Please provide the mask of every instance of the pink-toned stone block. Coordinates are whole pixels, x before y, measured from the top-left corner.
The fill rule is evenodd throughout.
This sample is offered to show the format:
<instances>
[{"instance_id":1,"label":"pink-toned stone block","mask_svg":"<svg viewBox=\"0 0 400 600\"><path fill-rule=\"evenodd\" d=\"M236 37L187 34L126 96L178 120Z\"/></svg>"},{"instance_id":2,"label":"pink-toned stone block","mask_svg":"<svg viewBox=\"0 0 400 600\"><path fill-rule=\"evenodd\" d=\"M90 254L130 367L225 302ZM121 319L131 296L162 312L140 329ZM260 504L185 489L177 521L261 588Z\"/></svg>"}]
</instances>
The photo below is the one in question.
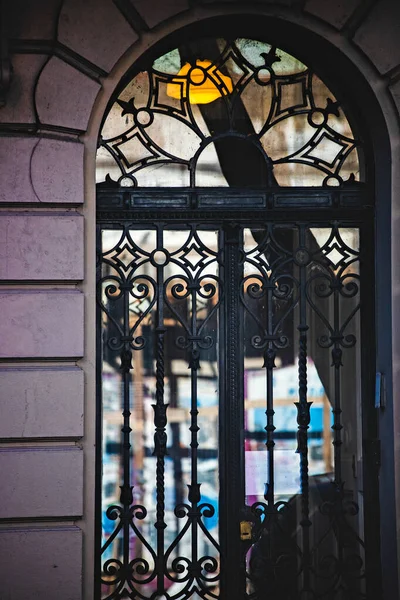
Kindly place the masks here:
<instances>
[{"instance_id":1,"label":"pink-toned stone block","mask_svg":"<svg viewBox=\"0 0 400 600\"><path fill-rule=\"evenodd\" d=\"M159 0L130 0L139 13L144 19L150 28L154 27L159 23L175 15L188 9L189 5L187 0L163 0L163 2L159 2Z\"/></svg>"},{"instance_id":2,"label":"pink-toned stone block","mask_svg":"<svg viewBox=\"0 0 400 600\"><path fill-rule=\"evenodd\" d=\"M30 159L38 139L34 137L1 137L0 140L0 202L37 202L40 200L36 197L32 187L30 177Z\"/></svg>"},{"instance_id":3,"label":"pink-toned stone block","mask_svg":"<svg viewBox=\"0 0 400 600\"><path fill-rule=\"evenodd\" d=\"M59 21L58 40L93 63L108 71L113 67L115 63L138 37L111 0L105 0L101 2L97 0L67 0L63 5Z\"/></svg>"},{"instance_id":4,"label":"pink-toned stone block","mask_svg":"<svg viewBox=\"0 0 400 600\"><path fill-rule=\"evenodd\" d=\"M33 152L31 164L31 177L34 190L41 202L65 202L82 203L84 198L83 181L83 156L84 148L82 144L78 143L48 139L41 139Z\"/></svg>"},{"instance_id":5,"label":"pink-toned stone block","mask_svg":"<svg viewBox=\"0 0 400 600\"><path fill-rule=\"evenodd\" d=\"M79 357L83 355L83 294L76 290L49 290L43 291L21 290L8 290L0 292L0 357L17 358L25 357L36 358L69 357Z\"/></svg>"},{"instance_id":6,"label":"pink-toned stone block","mask_svg":"<svg viewBox=\"0 0 400 600\"><path fill-rule=\"evenodd\" d=\"M11 137L0 137L0 202L15 203L21 202L28 203L37 202L52 203L82 203L84 198L83 189L83 145L76 142L56 140L48 138L24 137Z\"/></svg>"},{"instance_id":7,"label":"pink-toned stone block","mask_svg":"<svg viewBox=\"0 0 400 600\"><path fill-rule=\"evenodd\" d=\"M55 35L59 10L62 0L7 0L6 4L8 13L7 19L8 38L39 39L54 39Z\"/></svg>"},{"instance_id":8,"label":"pink-toned stone block","mask_svg":"<svg viewBox=\"0 0 400 600\"><path fill-rule=\"evenodd\" d=\"M400 64L400 2L397 0L382 0L376 4L366 20L360 27L356 33L354 39L355 43L360 47L371 60L381 73L385 73Z\"/></svg>"},{"instance_id":9,"label":"pink-toned stone block","mask_svg":"<svg viewBox=\"0 0 400 600\"><path fill-rule=\"evenodd\" d=\"M51 600L55 598L59 600L81 600L82 558L82 531L76 527L71 527L9 528L0 531L1 600Z\"/></svg>"},{"instance_id":10,"label":"pink-toned stone block","mask_svg":"<svg viewBox=\"0 0 400 600\"><path fill-rule=\"evenodd\" d=\"M357 7L361 4L362 0L342 0L338 1L330 0L308 0L305 4L305 10L310 13L326 21L335 27L339 29L344 26L344 25Z\"/></svg>"},{"instance_id":11,"label":"pink-toned stone block","mask_svg":"<svg viewBox=\"0 0 400 600\"><path fill-rule=\"evenodd\" d=\"M0 120L4 123L10 122L35 123L35 118L33 99L33 90L36 78L45 61L47 60L47 56L32 54L13 54L12 61L13 73L10 90L7 95L7 101L5 105L0 108Z\"/></svg>"},{"instance_id":12,"label":"pink-toned stone block","mask_svg":"<svg viewBox=\"0 0 400 600\"><path fill-rule=\"evenodd\" d=\"M38 213L28 215L19 213L9 214L2 214L0 221L0 279L17 280L78 280L83 279L83 216L75 214L59 215L55 214L43 216Z\"/></svg>"},{"instance_id":13,"label":"pink-toned stone block","mask_svg":"<svg viewBox=\"0 0 400 600\"><path fill-rule=\"evenodd\" d=\"M41 73L36 90L36 105L41 122L48 124L81 130L86 130L88 122L96 96L101 86L73 67L56 57L52 57Z\"/></svg>"},{"instance_id":14,"label":"pink-toned stone block","mask_svg":"<svg viewBox=\"0 0 400 600\"><path fill-rule=\"evenodd\" d=\"M83 433L84 378L82 370L76 367L47 367L40 368L28 367L14 368L0 367L0 412L2 416L0 420L0 438L67 437L81 437Z\"/></svg>"},{"instance_id":15,"label":"pink-toned stone block","mask_svg":"<svg viewBox=\"0 0 400 600\"><path fill-rule=\"evenodd\" d=\"M28 447L0 449L0 471L2 479L2 484L0 488L0 518L21 518L81 516L83 511L82 505L83 491L83 451L76 447L53 446L53 447L32 448Z\"/></svg>"}]
</instances>

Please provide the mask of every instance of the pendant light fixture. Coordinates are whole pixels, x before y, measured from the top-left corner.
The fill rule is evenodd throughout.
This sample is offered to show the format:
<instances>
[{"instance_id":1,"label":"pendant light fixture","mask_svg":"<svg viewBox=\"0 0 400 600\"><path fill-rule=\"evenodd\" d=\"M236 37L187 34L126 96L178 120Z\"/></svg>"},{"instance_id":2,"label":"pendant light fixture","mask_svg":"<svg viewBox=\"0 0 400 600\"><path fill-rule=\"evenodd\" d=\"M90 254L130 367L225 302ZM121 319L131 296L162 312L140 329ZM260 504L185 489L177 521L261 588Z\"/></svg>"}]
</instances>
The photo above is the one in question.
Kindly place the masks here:
<instances>
[{"instance_id":1,"label":"pendant light fixture","mask_svg":"<svg viewBox=\"0 0 400 600\"><path fill-rule=\"evenodd\" d=\"M191 104L205 104L210 103L224 95L227 95L233 91L233 84L230 77L222 74L220 70L208 60L201 60L197 59L194 67L188 62L180 69L175 79L167 85L167 94L173 98L180 99L187 94L187 86L189 86L188 93L188 99Z\"/></svg>"}]
</instances>

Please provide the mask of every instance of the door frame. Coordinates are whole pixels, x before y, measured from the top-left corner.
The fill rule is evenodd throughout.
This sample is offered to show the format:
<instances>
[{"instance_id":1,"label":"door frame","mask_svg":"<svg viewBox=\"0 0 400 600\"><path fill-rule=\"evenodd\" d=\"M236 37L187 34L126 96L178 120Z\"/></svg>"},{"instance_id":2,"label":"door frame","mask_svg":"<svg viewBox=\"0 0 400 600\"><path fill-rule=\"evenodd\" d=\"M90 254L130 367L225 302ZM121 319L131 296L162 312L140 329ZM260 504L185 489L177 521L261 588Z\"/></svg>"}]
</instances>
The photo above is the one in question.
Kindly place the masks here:
<instances>
[{"instance_id":1,"label":"door frame","mask_svg":"<svg viewBox=\"0 0 400 600\"><path fill-rule=\"evenodd\" d=\"M367 432L363 440L363 460L364 482L373 480L367 493L371 501L365 504L365 535L369 541L365 558L370 580L367 597L379 598L381 594L381 576L380 545L378 476L380 463L377 413L374 407L375 371L374 297L375 293L374 254L374 210L367 188L362 184L342 186L338 188L276 188L266 189L198 188L161 189L148 188L136 189L107 184L98 184L97 201L98 227L129 221L137 223L172 220L176 225L190 221L225 224L227 253L226 262L228 266L225 276L231 279L231 297L227 298L224 307L225 317L233 326L239 309L238 294L234 295L235 283L239 276L237 252L229 241L229 225L238 222L242 224L271 220L279 223L303 221L328 223L335 220L360 228L360 241L367 257L361 267L363 286L361 308L361 323L370 322L368 345L361 340L362 361L363 431ZM225 434L229 439L230 457L240 465L239 474L244 472L240 439L232 440L232 431L238 431L233 422L243 412L240 387L240 370L236 368L236 375L227 380L226 387L220 395L231 399L230 410L221 410L225 417ZM96 557L95 580L96 598L99 598L101 525L101 467L102 455L101 432L101 371L97 369L97 412ZM224 531L237 521L243 501L231 493L237 486L237 470L226 469L221 474L221 500L230 509L225 512ZM235 598L240 586L240 571L231 567L239 559L240 543L232 546L222 540L221 544L230 550L223 573L229 573L229 581L222 581L222 586L229 590L229 598ZM237 364L237 349L241 340L230 337L226 354L227 370L232 374L235 370L232 366ZM97 346L97 362L101 361L100 318L98 309ZM229 503L224 501L224 494L231 499ZM222 455L221 463L227 466L227 462ZM366 337L366 332L362 330L361 335ZM223 450L229 446L222 444ZM230 231L234 235L234 226Z\"/></svg>"}]
</instances>

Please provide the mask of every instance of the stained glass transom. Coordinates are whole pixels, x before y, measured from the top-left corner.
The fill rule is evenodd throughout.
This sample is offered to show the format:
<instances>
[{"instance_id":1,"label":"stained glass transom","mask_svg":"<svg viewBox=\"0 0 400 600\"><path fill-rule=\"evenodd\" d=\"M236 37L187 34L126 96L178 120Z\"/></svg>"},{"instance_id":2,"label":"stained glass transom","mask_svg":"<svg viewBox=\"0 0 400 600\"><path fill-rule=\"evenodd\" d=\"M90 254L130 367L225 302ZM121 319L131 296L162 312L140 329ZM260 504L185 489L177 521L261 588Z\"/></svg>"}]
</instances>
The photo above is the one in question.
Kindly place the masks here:
<instances>
[{"instance_id":1,"label":"stained glass transom","mask_svg":"<svg viewBox=\"0 0 400 600\"><path fill-rule=\"evenodd\" d=\"M187 43L156 59L148 69L137 73L117 95L107 114L101 131L97 159L97 182L115 182L122 186L145 187L167 187L334 186L362 181L361 143L355 137L339 100L313 71L291 55L264 42L246 39L227 40L211 38Z\"/></svg>"}]
</instances>

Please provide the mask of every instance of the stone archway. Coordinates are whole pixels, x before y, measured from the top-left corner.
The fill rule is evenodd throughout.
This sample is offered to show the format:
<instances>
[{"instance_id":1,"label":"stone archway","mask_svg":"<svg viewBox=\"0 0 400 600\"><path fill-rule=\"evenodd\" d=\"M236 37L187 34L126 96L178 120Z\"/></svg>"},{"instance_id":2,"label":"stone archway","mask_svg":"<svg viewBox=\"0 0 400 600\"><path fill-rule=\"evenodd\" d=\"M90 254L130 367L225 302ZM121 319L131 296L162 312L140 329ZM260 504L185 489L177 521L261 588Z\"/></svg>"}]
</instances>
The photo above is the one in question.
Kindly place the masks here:
<instances>
[{"instance_id":1,"label":"stone archway","mask_svg":"<svg viewBox=\"0 0 400 600\"><path fill-rule=\"evenodd\" d=\"M182 2L88 2L81 6L76 2L14 3L8 13L11 61L15 72L5 107L0 110L2 140L0 146L2 166L0 199L8 214L3 218L9 233L6 244L7 268L2 272L3 288L0 301L8 320L1 325L3 341L1 377L13 408L16 423L23 420L24 405L17 403L27 390L36 390L26 405L40 412L27 414L27 429L16 428L6 421L1 436L12 450L2 451L5 474L20 474L17 487L5 477L2 517L7 528L0 538L5 550L9 597L16 588L24 595L24 581L17 581L15 554L23 548L30 593L36 585L37 595L50 595L60 583L73 594L79 594L80 528L90 540L93 536L93 515L94 371L94 312L93 289L94 157L97 134L107 101L125 71L148 47L180 27L213 16L246 13L270 15L320 35L346 55L374 91L391 136L393 172L391 190L388 164L383 165L378 198L378 231L382 232L378 246L378 263L386 265L378 274L378 289L389 290L393 274L393 321L385 305L378 309L378 368L387 374L387 406L380 419L387 445L381 479L388 482L388 519L382 524L388 591L394 584L394 496L393 481L395 450L393 424L399 432L399 417L394 422L392 400L399 386L397 337L393 337L393 351L383 332L396 331L397 281L399 275L394 267L391 273L387 256L398 257L396 203L399 194L398 157L399 58L396 31L399 21L398 8L391 1L343 7L332 5L322 7L310 1L303 4L267 3L191 3ZM91 543L85 542L84 597L91 597L92 579ZM33 584L38 561L48 565L45 580ZM65 554L56 553L63 570L52 569L48 559L62 544ZM82 438L83 383L81 369L86 373L85 433ZM383 125L375 125L376 145L386 145ZM85 501L82 509L82 447L85 453ZM72 480L64 476L55 486L56 472L73 473ZM387 163L386 151L376 156L377 162ZM385 233L392 226L393 244ZM42 477L29 478L29 473L43 473ZM387 198L392 197L392 221ZM392 360L394 365L393 386L390 371ZM77 528L69 526L71 520L76 520ZM67 422L63 409L68 404ZM43 548L43 558L35 549Z\"/></svg>"}]
</instances>

